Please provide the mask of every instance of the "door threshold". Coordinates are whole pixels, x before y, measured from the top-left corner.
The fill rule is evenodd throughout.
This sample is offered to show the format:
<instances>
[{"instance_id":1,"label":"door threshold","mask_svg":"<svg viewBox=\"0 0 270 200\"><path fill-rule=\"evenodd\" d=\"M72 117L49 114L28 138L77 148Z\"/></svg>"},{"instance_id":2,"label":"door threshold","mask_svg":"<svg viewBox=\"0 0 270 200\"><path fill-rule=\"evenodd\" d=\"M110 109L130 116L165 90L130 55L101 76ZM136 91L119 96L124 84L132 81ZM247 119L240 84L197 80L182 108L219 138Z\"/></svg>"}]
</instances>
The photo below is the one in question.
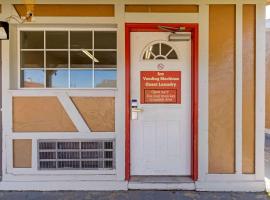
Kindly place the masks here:
<instances>
[{"instance_id":1,"label":"door threshold","mask_svg":"<svg viewBox=\"0 0 270 200\"><path fill-rule=\"evenodd\" d=\"M130 181L131 182L136 182L153 183L193 183L193 180L188 176L131 176Z\"/></svg>"},{"instance_id":2,"label":"door threshold","mask_svg":"<svg viewBox=\"0 0 270 200\"><path fill-rule=\"evenodd\" d=\"M195 184L191 177L187 176L132 176L128 184L128 188L131 189L135 189L146 190L150 189L157 190L195 190Z\"/></svg>"}]
</instances>

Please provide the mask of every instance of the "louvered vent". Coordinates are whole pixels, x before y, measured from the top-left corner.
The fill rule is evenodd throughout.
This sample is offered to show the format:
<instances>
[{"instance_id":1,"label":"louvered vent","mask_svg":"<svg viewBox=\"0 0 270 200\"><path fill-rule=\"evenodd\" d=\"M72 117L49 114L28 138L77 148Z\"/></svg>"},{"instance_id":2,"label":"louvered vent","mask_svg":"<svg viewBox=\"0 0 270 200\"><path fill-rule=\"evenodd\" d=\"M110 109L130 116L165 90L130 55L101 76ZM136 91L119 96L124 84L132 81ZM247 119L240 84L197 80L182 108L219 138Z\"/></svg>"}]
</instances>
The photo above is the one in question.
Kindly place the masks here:
<instances>
[{"instance_id":1,"label":"louvered vent","mask_svg":"<svg viewBox=\"0 0 270 200\"><path fill-rule=\"evenodd\" d=\"M48 169L57 169L61 170L70 169L85 169L89 170L94 169L94 170L103 169L114 169L115 163L114 148L115 150L114 140L86 140L82 141L60 140L38 140L38 163L39 169L43 170Z\"/></svg>"}]
</instances>

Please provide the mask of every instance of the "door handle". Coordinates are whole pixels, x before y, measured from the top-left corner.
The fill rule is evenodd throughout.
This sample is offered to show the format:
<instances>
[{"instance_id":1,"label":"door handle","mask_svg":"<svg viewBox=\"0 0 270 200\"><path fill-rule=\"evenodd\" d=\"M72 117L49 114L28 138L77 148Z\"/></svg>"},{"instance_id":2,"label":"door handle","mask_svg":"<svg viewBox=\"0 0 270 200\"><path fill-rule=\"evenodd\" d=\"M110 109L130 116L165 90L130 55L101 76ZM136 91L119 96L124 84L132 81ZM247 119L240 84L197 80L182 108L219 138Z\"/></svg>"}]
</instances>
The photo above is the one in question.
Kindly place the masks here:
<instances>
[{"instance_id":1,"label":"door handle","mask_svg":"<svg viewBox=\"0 0 270 200\"><path fill-rule=\"evenodd\" d=\"M144 110L140 108L132 108L132 112L143 112Z\"/></svg>"}]
</instances>

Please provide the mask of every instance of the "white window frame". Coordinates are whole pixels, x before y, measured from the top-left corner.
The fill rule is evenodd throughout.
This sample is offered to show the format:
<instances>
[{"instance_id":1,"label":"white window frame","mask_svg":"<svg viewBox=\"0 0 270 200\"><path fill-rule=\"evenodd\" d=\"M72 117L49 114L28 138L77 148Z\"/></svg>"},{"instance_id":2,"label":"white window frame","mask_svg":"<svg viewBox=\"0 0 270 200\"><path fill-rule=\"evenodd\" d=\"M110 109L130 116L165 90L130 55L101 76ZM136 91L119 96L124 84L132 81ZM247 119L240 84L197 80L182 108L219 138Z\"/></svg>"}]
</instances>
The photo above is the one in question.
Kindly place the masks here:
<instances>
[{"instance_id":1,"label":"white window frame","mask_svg":"<svg viewBox=\"0 0 270 200\"><path fill-rule=\"evenodd\" d=\"M106 68L107 70L112 69L116 71L116 87L94 87L94 75L95 77L94 70L95 72L94 64L92 69L93 71L92 87L86 88L82 88L78 87L74 88L70 87L70 52L79 49L70 49L70 32L73 31L92 31L93 35L92 40L92 49L88 49L86 50L93 51L103 51L101 52L109 51L113 51L118 52L118 48L116 45L116 49L99 49L95 50L94 45L94 32L97 31L115 31L117 35L117 28L97 28L79 27L81 28L73 27L63 27L59 28L51 27L19 27L17 30L17 62L17 76L18 74L17 83L17 88L21 90L77 90L117 90L117 77L118 69L117 54L116 57L116 68ZM21 87L21 50L30 51L39 51L43 50L44 52L44 68L42 68L44 71L44 87L40 88L32 87L34 88L29 88ZM64 50L68 51L68 67L66 68L65 69L68 70L68 87L55 88L53 87L46 87L46 70L52 68L46 68L46 51L64 51ZM21 42L20 35L21 31L44 31L44 48L42 49L21 49ZM46 31L68 31L68 48L66 49L46 49ZM63 69L65 68L53 68L53 70L58 69ZM74 70L79 70L82 68L74 68ZM33 68L36 69L42 69L40 68ZM117 37L116 35L116 39L117 41Z\"/></svg>"}]
</instances>

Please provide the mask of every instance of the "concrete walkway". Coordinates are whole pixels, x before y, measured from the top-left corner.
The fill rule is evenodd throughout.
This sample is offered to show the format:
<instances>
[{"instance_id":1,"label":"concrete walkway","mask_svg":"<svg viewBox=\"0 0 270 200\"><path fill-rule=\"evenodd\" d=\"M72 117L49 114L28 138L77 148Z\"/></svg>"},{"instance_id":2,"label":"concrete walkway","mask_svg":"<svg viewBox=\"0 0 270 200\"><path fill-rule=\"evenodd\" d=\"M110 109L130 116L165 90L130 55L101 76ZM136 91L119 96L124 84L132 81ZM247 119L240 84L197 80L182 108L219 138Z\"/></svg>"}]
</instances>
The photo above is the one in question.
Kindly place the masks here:
<instances>
[{"instance_id":1,"label":"concrete walkway","mask_svg":"<svg viewBox=\"0 0 270 200\"><path fill-rule=\"evenodd\" d=\"M169 191L129 191L127 192L0 192L0 199L3 200L265 200L270 199L265 193L243 193L207 192L201 192L175 191L177 192Z\"/></svg>"},{"instance_id":2,"label":"concrete walkway","mask_svg":"<svg viewBox=\"0 0 270 200\"><path fill-rule=\"evenodd\" d=\"M133 191L111 192L70 192L66 191L64 192L0 192L0 200L270 200L270 196L265 193L246 193L224 192L206 192L184 191ZM266 145L265 152L265 170L266 180L269 179L269 187L270 185L270 135L267 135L265 141Z\"/></svg>"}]
</instances>

